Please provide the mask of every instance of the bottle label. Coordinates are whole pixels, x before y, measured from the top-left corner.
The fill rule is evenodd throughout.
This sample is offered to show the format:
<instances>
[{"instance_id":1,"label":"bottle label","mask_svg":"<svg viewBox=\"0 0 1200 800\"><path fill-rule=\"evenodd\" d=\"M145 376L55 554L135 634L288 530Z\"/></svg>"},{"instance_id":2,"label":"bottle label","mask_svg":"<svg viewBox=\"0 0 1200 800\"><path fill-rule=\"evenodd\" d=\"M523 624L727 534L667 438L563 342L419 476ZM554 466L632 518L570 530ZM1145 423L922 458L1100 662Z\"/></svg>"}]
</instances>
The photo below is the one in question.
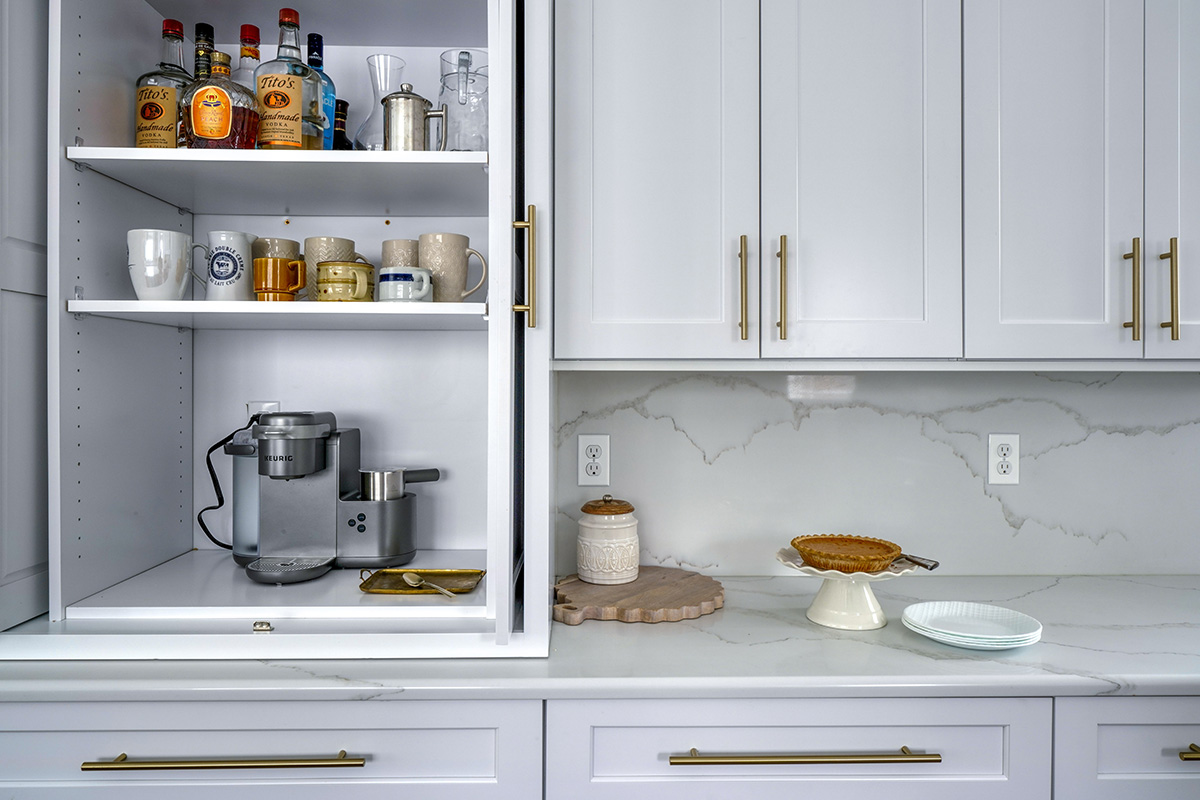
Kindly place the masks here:
<instances>
[{"instance_id":1,"label":"bottle label","mask_svg":"<svg viewBox=\"0 0 1200 800\"><path fill-rule=\"evenodd\" d=\"M144 86L137 89L136 102L135 146L149 148L175 148L177 144L177 90L171 86Z\"/></svg>"},{"instance_id":2,"label":"bottle label","mask_svg":"<svg viewBox=\"0 0 1200 800\"><path fill-rule=\"evenodd\" d=\"M233 116L231 99L226 91L218 87L210 86L201 88L195 92L192 98L190 110L192 131L194 135L201 138L218 140L227 138L230 134Z\"/></svg>"},{"instance_id":3,"label":"bottle label","mask_svg":"<svg viewBox=\"0 0 1200 800\"><path fill-rule=\"evenodd\" d=\"M265 146L300 149L303 145L302 132L302 90L303 80L300 76L267 74L257 78L257 96L260 108L258 143L261 148Z\"/></svg>"},{"instance_id":4,"label":"bottle label","mask_svg":"<svg viewBox=\"0 0 1200 800\"><path fill-rule=\"evenodd\" d=\"M260 57L260 52L258 47L251 46L242 44L240 50L240 58L251 58L255 61L259 61Z\"/></svg>"}]
</instances>

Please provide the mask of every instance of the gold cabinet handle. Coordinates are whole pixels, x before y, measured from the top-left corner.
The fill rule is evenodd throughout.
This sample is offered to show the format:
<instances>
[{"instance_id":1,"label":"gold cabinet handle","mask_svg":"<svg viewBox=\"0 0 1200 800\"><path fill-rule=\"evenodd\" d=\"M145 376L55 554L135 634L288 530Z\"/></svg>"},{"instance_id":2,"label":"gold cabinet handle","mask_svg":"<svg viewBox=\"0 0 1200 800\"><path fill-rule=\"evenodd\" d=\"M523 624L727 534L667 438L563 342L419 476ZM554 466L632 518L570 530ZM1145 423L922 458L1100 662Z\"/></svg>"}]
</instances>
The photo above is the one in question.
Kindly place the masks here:
<instances>
[{"instance_id":1,"label":"gold cabinet handle","mask_svg":"<svg viewBox=\"0 0 1200 800\"><path fill-rule=\"evenodd\" d=\"M1178 237L1171 237L1169 251L1159 255L1160 260L1169 260L1170 282L1171 319L1167 322L1160 323L1160 328L1171 328L1171 341L1178 341L1180 337L1179 284Z\"/></svg>"},{"instance_id":2,"label":"gold cabinet handle","mask_svg":"<svg viewBox=\"0 0 1200 800\"><path fill-rule=\"evenodd\" d=\"M748 340L748 239L747 235L740 235L739 253L740 275L740 319L739 324L741 341Z\"/></svg>"},{"instance_id":3,"label":"gold cabinet handle","mask_svg":"<svg viewBox=\"0 0 1200 800\"><path fill-rule=\"evenodd\" d=\"M1132 239L1132 248L1131 252L1124 254L1123 258L1132 260L1133 273L1132 277L1133 291L1133 322L1123 322L1123 327L1132 328L1132 334L1133 341L1140 341L1142 328L1141 309L1142 304L1141 295L1142 287L1141 266L1142 262L1140 238L1136 237Z\"/></svg>"},{"instance_id":4,"label":"gold cabinet handle","mask_svg":"<svg viewBox=\"0 0 1200 800\"><path fill-rule=\"evenodd\" d=\"M527 314L527 328L536 328L537 285L536 250L536 213L535 206L531 204L527 208L527 220L518 220L513 222L514 229L524 229L527 233L527 250L526 254L527 274L526 292L527 304L513 304L513 311L519 313L523 312Z\"/></svg>"},{"instance_id":5,"label":"gold cabinet handle","mask_svg":"<svg viewBox=\"0 0 1200 800\"><path fill-rule=\"evenodd\" d=\"M700 756L696 748L691 748L689 756L670 756L669 765L768 765L791 764L865 764L888 763L941 763L942 757L938 753L916 754L905 746L897 753L839 754L747 755Z\"/></svg>"},{"instance_id":6,"label":"gold cabinet handle","mask_svg":"<svg viewBox=\"0 0 1200 800\"><path fill-rule=\"evenodd\" d=\"M365 758L347 758L346 751L342 750L333 758L240 759L136 761L129 761L123 752L112 761L100 762L85 762L81 764L81 771L180 770L263 768L344 767L365 767Z\"/></svg>"},{"instance_id":7,"label":"gold cabinet handle","mask_svg":"<svg viewBox=\"0 0 1200 800\"><path fill-rule=\"evenodd\" d=\"M1194 743L1189 745L1189 750L1180 752L1179 756L1182 761L1200 761L1200 746Z\"/></svg>"},{"instance_id":8,"label":"gold cabinet handle","mask_svg":"<svg viewBox=\"0 0 1200 800\"><path fill-rule=\"evenodd\" d=\"M780 262L780 305L779 314L780 318L777 324L780 340L787 340L788 294L787 271L788 264L787 235L781 235L779 250L776 254Z\"/></svg>"}]
</instances>

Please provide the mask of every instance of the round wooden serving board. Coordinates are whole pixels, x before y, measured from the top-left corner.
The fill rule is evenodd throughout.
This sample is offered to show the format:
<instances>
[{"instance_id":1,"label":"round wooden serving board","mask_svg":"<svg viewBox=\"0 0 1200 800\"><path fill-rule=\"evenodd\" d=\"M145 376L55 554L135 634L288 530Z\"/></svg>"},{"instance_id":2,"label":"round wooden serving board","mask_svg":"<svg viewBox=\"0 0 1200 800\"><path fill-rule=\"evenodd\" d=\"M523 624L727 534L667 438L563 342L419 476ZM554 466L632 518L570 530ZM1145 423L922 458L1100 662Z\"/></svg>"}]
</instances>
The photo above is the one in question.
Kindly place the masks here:
<instances>
[{"instance_id":1,"label":"round wooden serving board","mask_svg":"<svg viewBox=\"0 0 1200 800\"><path fill-rule=\"evenodd\" d=\"M712 578L681 569L640 565L638 578L630 583L615 585L603 585L586 583L573 574L555 585L556 603L553 607L553 619L569 625L576 625L587 619L614 620L625 622L672 622L710 614L723 606L724 597L722 585Z\"/></svg>"}]
</instances>

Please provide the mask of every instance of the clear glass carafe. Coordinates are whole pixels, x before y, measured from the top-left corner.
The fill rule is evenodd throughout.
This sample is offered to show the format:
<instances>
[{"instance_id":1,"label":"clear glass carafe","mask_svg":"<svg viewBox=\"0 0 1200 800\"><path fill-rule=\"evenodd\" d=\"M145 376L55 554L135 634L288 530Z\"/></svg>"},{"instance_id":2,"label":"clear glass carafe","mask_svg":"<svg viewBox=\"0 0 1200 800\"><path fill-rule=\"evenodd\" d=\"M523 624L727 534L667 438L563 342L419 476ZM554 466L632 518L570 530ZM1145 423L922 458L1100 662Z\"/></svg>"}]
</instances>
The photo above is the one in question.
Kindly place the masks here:
<instances>
[{"instance_id":1,"label":"clear glass carafe","mask_svg":"<svg viewBox=\"0 0 1200 800\"><path fill-rule=\"evenodd\" d=\"M441 149L455 151L486 151L488 147L488 69L487 50L457 48L442 52L440 59L440 92L438 104L446 107L446 118L442 126L447 144Z\"/></svg>"},{"instance_id":2,"label":"clear glass carafe","mask_svg":"<svg viewBox=\"0 0 1200 800\"><path fill-rule=\"evenodd\" d=\"M354 145L356 150L384 150L385 113L382 103L385 96L400 90L403 72L407 62L397 56L386 54L374 54L367 58L368 70L372 85L374 100L372 109L368 117L359 127L354 138Z\"/></svg>"}]
</instances>

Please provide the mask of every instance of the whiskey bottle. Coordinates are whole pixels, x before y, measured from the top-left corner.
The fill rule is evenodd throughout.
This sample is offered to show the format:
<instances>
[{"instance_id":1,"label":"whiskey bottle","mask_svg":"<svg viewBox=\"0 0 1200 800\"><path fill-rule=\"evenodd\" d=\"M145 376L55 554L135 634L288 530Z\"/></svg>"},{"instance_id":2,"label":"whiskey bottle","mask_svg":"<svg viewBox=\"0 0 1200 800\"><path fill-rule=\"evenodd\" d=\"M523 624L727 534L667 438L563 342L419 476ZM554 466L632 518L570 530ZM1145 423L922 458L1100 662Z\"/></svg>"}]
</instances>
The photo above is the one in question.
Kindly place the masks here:
<instances>
[{"instance_id":1,"label":"whiskey bottle","mask_svg":"<svg viewBox=\"0 0 1200 800\"><path fill-rule=\"evenodd\" d=\"M183 67L183 27L181 22L171 19L164 19L162 29L162 42L160 59L156 69L139 77L136 82L135 146L149 148L173 148L177 147L178 107L179 96L192 77Z\"/></svg>"},{"instance_id":2,"label":"whiskey bottle","mask_svg":"<svg viewBox=\"0 0 1200 800\"><path fill-rule=\"evenodd\" d=\"M230 79L230 55L215 50L211 55L211 73L208 78L195 80L185 90L180 103L180 137L184 147L196 149L252 149L256 146L259 122L256 97L246 88Z\"/></svg>"},{"instance_id":3,"label":"whiskey bottle","mask_svg":"<svg viewBox=\"0 0 1200 800\"><path fill-rule=\"evenodd\" d=\"M349 102L340 98L335 101L334 126L334 132L332 146L332 150L354 150L353 142L349 138L346 132L346 125Z\"/></svg>"},{"instance_id":4,"label":"whiskey bottle","mask_svg":"<svg viewBox=\"0 0 1200 800\"><path fill-rule=\"evenodd\" d=\"M323 137L323 122L321 110L322 92L320 80L315 71L300 60L299 15L294 9L282 8L279 14L279 43L277 58L262 64L255 70L256 88L260 114L258 145L260 149L322 149Z\"/></svg>"},{"instance_id":5,"label":"whiskey bottle","mask_svg":"<svg viewBox=\"0 0 1200 800\"><path fill-rule=\"evenodd\" d=\"M322 85L323 143L323 149L328 150L332 149L336 94L334 82L323 70L323 36L318 33L309 33L307 39L307 62L317 73Z\"/></svg>"},{"instance_id":6,"label":"whiskey bottle","mask_svg":"<svg viewBox=\"0 0 1200 800\"><path fill-rule=\"evenodd\" d=\"M215 48L214 43L214 30L211 24L204 23L197 23L195 27L195 35L194 68L193 75L194 79L199 80L209 77L211 70L211 56Z\"/></svg>"},{"instance_id":7,"label":"whiskey bottle","mask_svg":"<svg viewBox=\"0 0 1200 800\"><path fill-rule=\"evenodd\" d=\"M260 63L260 34L257 26L249 24L243 24L240 29L240 56L238 68L232 72L231 79L246 88L253 93L257 91L254 77L255 71Z\"/></svg>"}]
</instances>

